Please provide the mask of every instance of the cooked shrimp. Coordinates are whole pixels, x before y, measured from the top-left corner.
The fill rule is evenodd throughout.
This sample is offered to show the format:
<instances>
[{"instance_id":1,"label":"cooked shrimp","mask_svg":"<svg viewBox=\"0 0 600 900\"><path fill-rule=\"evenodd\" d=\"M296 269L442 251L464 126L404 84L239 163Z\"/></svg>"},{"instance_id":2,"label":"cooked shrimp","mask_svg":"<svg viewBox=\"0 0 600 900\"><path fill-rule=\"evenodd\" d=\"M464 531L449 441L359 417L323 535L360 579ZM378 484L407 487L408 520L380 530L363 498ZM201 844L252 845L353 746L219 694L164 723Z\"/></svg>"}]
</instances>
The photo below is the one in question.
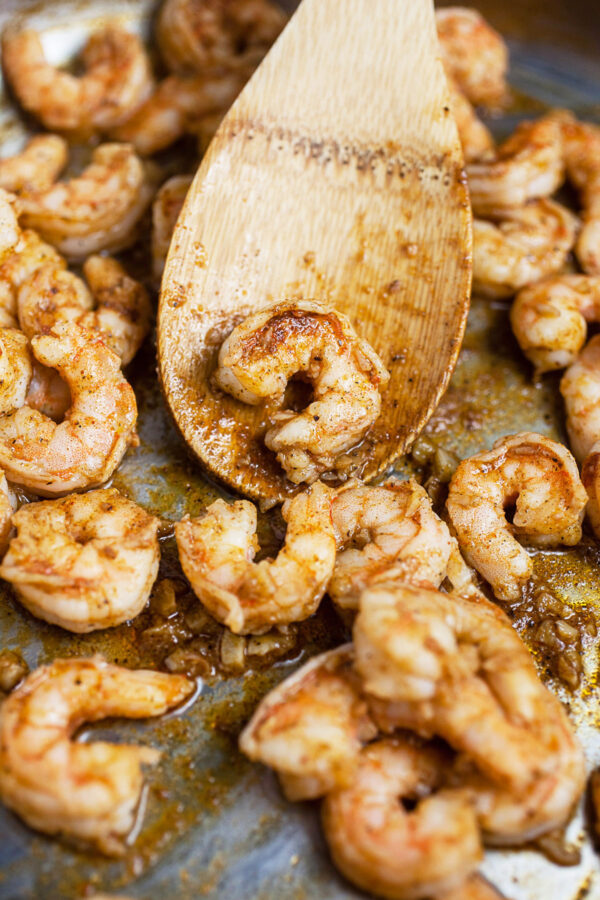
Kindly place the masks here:
<instances>
[{"instance_id":1,"label":"cooked shrimp","mask_svg":"<svg viewBox=\"0 0 600 900\"><path fill-rule=\"evenodd\" d=\"M583 225L576 247L576 253L583 270L590 275L600 276L600 126L576 121L569 113L561 112L562 133L567 171L569 178L580 193L581 198Z\"/></svg>"},{"instance_id":2,"label":"cooked shrimp","mask_svg":"<svg viewBox=\"0 0 600 900\"><path fill-rule=\"evenodd\" d=\"M16 192L34 190L44 190L48 188L54 183L65 166L68 158L68 144L61 136L49 134L47 135L37 135L30 139L24 149L15 155L0 159L0 187L8 191Z\"/></svg>"},{"instance_id":3,"label":"cooked shrimp","mask_svg":"<svg viewBox=\"0 0 600 900\"><path fill-rule=\"evenodd\" d=\"M303 412L279 411L271 416L272 425L265 435L265 445L276 453L278 460L292 483L313 482L322 473L334 468L337 459L362 439L378 417L381 407L380 391L388 382L389 374L378 355L365 341L359 338L347 317L314 301L302 301L298 303L281 302L251 315L233 330L221 347L215 381L218 386L243 402L256 405L267 399L281 405L288 381L299 372L312 383L315 400Z\"/></svg>"},{"instance_id":4,"label":"cooked shrimp","mask_svg":"<svg viewBox=\"0 0 600 900\"><path fill-rule=\"evenodd\" d=\"M155 749L100 741L89 743L74 742L71 737L83 723L116 716L139 718L161 715L190 696L195 684L185 677L144 670L130 670L108 663L100 656L87 659L59 659L34 671L4 701L0 726L0 796L4 804L15 812L31 827L49 834L59 834L92 844L106 854L121 855L126 849L125 841L134 824L143 783L141 764L156 765L161 753Z\"/></svg>"},{"instance_id":5,"label":"cooked shrimp","mask_svg":"<svg viewBox=\"0 0 600 900\"><path fill-rule=\"evenodd\" d=\"M244 68L250 73L261 61L286 24L287 16L277 5L269 0L165 0L159 15L156 34L163 58L171 71L179 74L192 72L204 75L211 70L223 71Z\"/></svg>"},{"instance_id":6,"label":"cooked shrimp","mask_svg":"<svg viewBox=\"0 0 600 900\"><path fill-rule=\"evenodd\" d=\"M532 201L520 209L513 210L497 223L475 219L473 223L473 292L495 297L507 297L527 285L562 269L575 242L579 222L564 206L549 200Z\"/></svg>"},{"instance_id":7,"label":"cooked shrimp","mask_svg":"<svg viewBox=\"0 0 600 900\"><path fill-rule=\"evenodd\" d=\"M460 463L450 483L447 508L450 521L456 533L460 547L467 560L490 584L496 596L503 600L517 600L532 573L532 559L514 535L539 547L548 547L577 544L581 537L581 524L587 497L574 459L563 445L539 434L524 432L497 440L492 450L476 454ZM511 524L506 519L506 508L515 506Z\"/></svg>"},{"instance_id":8,"label":"cooked shrimp","mask_svg":"<svg viewBox=\"0 0 600 900\"><path fill-rule=\"evenodd\" d=\"M368 714L358 681L352 667L353 657L352 645L348 644L322 654L312 659L268 694L259 705L240 737L240 748L250 759L264 763L277 771L287 798L291 800L315 799L338 787L346 787L355 775L362 745L377 736L377 731Z\"/></svg>"},{"instance_id":9,"label":"cooked shrimp","mask_svg":"<svg viewBox=\"0 0 600 900\"><path fill-rule=\"evenodd\" d=\"M559 118L552 113L536 121L521 123L511 137L498 147L493 157L473 162L466 167L472 205L475 215L484 217L497 214L502 210L521 207L529 200L550 196L562 183L565 174L561 124Z\"/></svg>"},{"instance_id":10,"label":"cooked shrimp","mask_svg":"<svg viewBox=\"0 0 600 900\"><path fill-rule=\"evenodd\" d=\"M153 274L156 281L160 282L175 225L193 179L193 175L176 175L166 181L157 192L152 208L152 246Z\"/></svg>"},{"instance_id":11,"label":"cooked shrimp","mask_svg":"<svg viewBox=\"0 0 600 900\"><path fill-rule=\"evenodd\" d=\"M0 568L0 576L12 584L21 603L35 616L73 632L82 633L117 625L138 615L145 605L157 575L160 555L157 533L160 521L113 489L104 489L26 505L15 513L12 520L16 530Z\"/></svg>"},{"instance_id":12,"label":"cooked shrimp","mask_svg":"<svg viewBox=\"0 0 600 900\"><path fill-rule=\"evenodd\" d=\"M457 83L461 90L472 103L493 106L503 105L508 98L506 75L508 64L508 50L504 40L476 10L463 7L450 7L436 10L436 24L442 60L446 71Z\"/></svg>"},{"instance_id":13,"label":"cooked shrimp","mask_svg":"<svg viewBox=\"0 0 600 900\"><path fill-rule=\"evenodd\" d=\"M147 171L131 146L120 144L103 144L94 150L91 164L78 176L66 182L58 182L46 190L31 191L20 198L22 211L20 220L23 225L36 229L42 237L71 259L82 259L100 250L117 250L128 246L135 238L135 226L151 201L153 187Z\"/></svg>"},{"instance_id":14,"label":"cooked shrimp","mask_svg":"<svg viewBox=\"0 0 600 900\"><path fill-rule=\"evenodd\" d=\"M134 441L137 410L134 392L122 374L118 357L88 331L74 324L58 323L52 334L33 337L31 344L34 355L41 364L56 369L69 386L73 401L64 421L58 424L38 411L26 406L0 418L0 466L10 480L46 497L99 485L110 477L120 462L129 444Z\"/></svg>"},{"instance_id":15,"label":"cooked shrimp","mask_svg":"<svg viewBox=\"0 0 600 900\"><path fill-rule=\"evenodd\" d=\"M207 78L203 76L170 76L163 80L134 116L110 133L113 140L130 142L141 156L151 155L169 146L188 131L193 131L196 123L217 112L224 114L231 105L244 85L246 79L239 73L231 73L224 77Z\"/></svg>"},{"instance_id":16,"label":"cooked shrimp","mask_svg":"<svg viewBox=\"0 0 600 900\"><path fill-rule=\"evenodd\" d=\"M15 511L17 503L16 497L10 487L3 472L0 475L0 554L4 553L8 545L9 538L12 528L12 516Z\"/></svg>"},{"instance_id":17,"label":"cooked shrimp","mask_svg":"<svg viewBox=\"0 0 600 900\"><path fill-rule=\"evenodd\" d=\"M568 366L575 360L586 339L588 322L600 321L600 277L571 274L565 274L545 279L524 288L516 296L510 312L511 325L522 350L535 367L538 374Z\"/></svg>"},{"instance_id":18,"label":"cooked shrimp","mask_svg":"<svg viewBox=\"0 0 600 900\"><path fill-rule=\"evenodd\" d=\"M27 338L24 334L16 329L8 328L0 328L0 414L9 413L25 405L28 390L32 377L32 359Z\"/></svg>"},{"instance_id":19,"label":"cooked shrimp","mask_svg":"<svg viewBox=\"0 0 600 900\"><path fill-rule=\"evenodd\" d=\"M18 244L21 232L19 227L17 218L16 199L5 191L0 188L0 270L6 258L10 256ZM7 326L12 323L6 322Z\"/></svg>"},{"instance_id":20,"label":"cooked shrimp","mask_svg":"<svg viewBox=\"0 0 600 900\"><path fill-rule=\"evenodd\" d=\"M213 616L236 633L263 633L272 627L304 620L315 612L326 590L335 562L335 539L331 517L332 489L318 483L284 503L282 512L287 525L285 544L275 559L254 563L253 559L258 547L256 537L257 517L255 505L247 501L236 501L232 505L218 499L197 519L186 518L175 525L175 534L182 567L195 593Z\"/></svg>"},{"instance_id":21,"label":"cooked shrimp","mask_svg":"<svg viewBox=\"0 0 600 900\"><path fill-rule=\"evenodd\" d=\"M405 727L427 736L438 735L478 767L478 785L485 778L486 796L476 803L481 824L495 842L525 841L566 823L582 791L584 783L584 756L560 701L539 681L530 652L499 608L481 596L476 600L400 583L395 578L367 587L361 598L360 611L354 626L355 660L374 720L385 732ZM463 777L459 783L467 785L470 779Z\"/></svg>"},{"instance_id":22,"label":"cooked shrimp","mask_svg":"<svg viewBox=\"0 0 600 900\"><path fill-rule=\"evenodd\" d=\"M565 373L560 384L560 390L564 400L567 417L566 424L570 445L576 458L581 462L587 457L596 441L600 439L600 405L598 401L600 397L600 335L596 335L588 343Z\"/></svg>"},{"instance_id":23,"label":"cooked shrimp","mask_svg":"<svg viewBox=\"0 0 600 900\"><path fill-rule=\"evenodd\" d=\"M478 117L471 103L454 82L448 79L452 113L456 123L465 161L472 162L493 151L495 146L493 138L489 130Z\"/></svg>"},{"instance_id":24,"label":"cooked shrimp","mask_svg":"<svg viewBox=\"0 0 600 900\"><path fill-rule=\"evenodd\" d=\"M424 898L453 889L464 882L475 870L483 854L478 822L466 791L440 788L449 755L435 745L423 745L407 737L381 740L363 749L358 770L351 785L328 794L323 804L323 827L334 863L349 880L369 893L394 900ZM402 801L416 803L415 808L408 812Z\"/></svg>"},{"instance_id":25,"label":"cooked shrimp","mask_svg":"<svg viewBox=\"0 0 600 900\"><path fill-rule=\"evenodd\" d=\"M337 547L335 568L328 587L328 592L333 601L343 609L357 610L360 594L373 576L383 571L393 563L401 562L407 580L437 585L444 579L452 542L446 524L434 513L427 492L415 482L390 479L379 487L363 485L349 487L338 493L333 502L332 511Z\"/></svg>"},{"instance_id":26,"label":"cooked shrimp","mask_svg":"<svg viewBox=\"0 0 600 900\"><path fill-rule=\"evenodd\" d=\"M596 538L600 538L600 439L594 443L585 458L582 467L582 481L586 489L589 498L586 510L586 514Z\"/></svg>"},{"instance_id":27,"label":"cooked shrimp","mask_svg":"<svg viewBox=\"0 0 600 900\"><path fill-rule=\"evenodd\" d=\"M4 71L11 86L23 107L39 119L50 130L81 132L86 135L94 131L115 127L131 115L149 94L153 84L148 56L140 38L113 23L92 34L82 52L82 61L86 71L81 78L57 69L47 62L39 35L34 30L6 31L2 40L2 51Z\"/></svg>"},{"instance_id":28,"label":"cooked shrimp","mask_svg":"<svg viewBox=\"0 0 600 900\"><path fill-rule=\"evenodd\" d=\"M4 327L14 327L18 326L17 309L17 301L18 291L23 282L41 266L50 263L59 268L66 268L66 262L53 247L42 240L37 233L31 230L24 230L19 232L16 244L5 258L0 260L0 325ZM0 197L0 219L2 214L1 197Z\"/></svg>"}]
</instances>

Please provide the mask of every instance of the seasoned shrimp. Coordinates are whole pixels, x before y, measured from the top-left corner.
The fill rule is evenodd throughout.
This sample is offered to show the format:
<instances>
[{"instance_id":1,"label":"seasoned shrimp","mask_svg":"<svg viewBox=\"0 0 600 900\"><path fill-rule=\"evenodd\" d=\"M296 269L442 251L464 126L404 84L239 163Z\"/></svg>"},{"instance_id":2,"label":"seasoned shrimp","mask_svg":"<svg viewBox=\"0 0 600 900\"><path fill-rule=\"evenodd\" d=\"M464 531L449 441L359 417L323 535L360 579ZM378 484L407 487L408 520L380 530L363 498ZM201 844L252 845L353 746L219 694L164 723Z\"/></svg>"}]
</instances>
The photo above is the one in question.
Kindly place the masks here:
<instances>
[{"instance_id":1,"label":"seasoned shrimp","mask_svg":"<svg viewBox=\"0 0 600 900\"><path fill-rule=\"evenodd\" d=\"M148 56L140 38L112 23L91 35L82 53L82 61L86 71L80 78L57 69L47 62L39 35L34 30L6 31L2 40L2 53L4 70L10 84L22 106L36 117L50 130L80 132L85 135L95 131L109 129L119 124L132 114L148 95L153 83Z\"/></svg>"},{"instance_id":2,"label":"seasoned shrimp","mask_svg":"<svg viewBox=\"0 0 600 900\"><path fill-rule=\"evenodd\" d=\"M152 246L153 274L156 281L160 282L175 225L193 179L193 175L176 175L166 181L157 192L152 208Z\"/></svg>"},{"instance_id":3,"label":"seasoned shrimp","mask_svg":"<svg viewBox=\"0 0 600 900\"><path fill-rule=\"evenodd\" d=\"M522 350L535 367L538 374L565 367L574 362L587 337L587 323L600 321L600 276L590 276L574 274L565 274L545 279L523 288L516 296L510 312L511 326Z\"/></svg>"},{"instance_id":4,"label":"seasoned shrimp","mask_svg":"<svg viewBox=\"0 0 600 900\"><path fill-rule=\"evenodd\" d=\"M579 542L584 509L587 499L575 461L565 446L539 434L526 432L499 439L490 451L478 453L459 464L450 483L447 508L450 521L456 533L460 547L467 560L490 584L496 596L503 600L517 600L531 575L533 563L530 556L516 539L515 535L539 547L552 547L562 544L573 545ZM506 519L506 508L515 506L511 524Z\"/></svg>"},{"instance_id":5,"label":"seasoned shrimp","mask_svg":"<svg viewBox=\"0 0 600 900\"><path fill-rule=\"evenodd\" d=\"M31 230L19 231L16 243L9 254L4 259L0 259L0 327L14 327L18 326L17 307L17 298L19 289L23 282L40 267L50 263L59 268L66 268L66 262L54 248L42 240L37 233ZM1 195L0 196L0 219L2 214Z\"/></svg>"},{"instance_id":6,"label":"seasoned shrimp","mask_svg":"<svg viewBox=\"0 0 600 900\"><path fill-rule=\"evenodd\" d=\"M27 338L23 333L16 329L8 328L0 328L0 414L9 413L25 405L27 395L32 376L32 359Z\"/></svg>"},{"instance_id":7,"label":"seasoned shrimp","mask_svg":"<svg viewBox=\"0 0 600 900\"><path fill-rule=\"evenodd\" d=\"M511 137L499 146L494 155L471 163L466 167L472 205L475 215L484 217L497 214L502 210L522 207L529 200L550 196L563 182L565 171L561 123L559 118L552 113L536 121L521 123Z\"/></svg>"},{"instance_id":8,"label":"seasoned shrimp","mask_svg":"<svg viewBox=\"0 0 600 900\"><path fill-rule=\"evenodd\" d=\"M353 655L352 645L348 644L315 657L268 694L259 705L240 737L239 747L250 759L264 763L277 771L287 799L302 800L317 798L338 787L345 787L351 783L357 769L361 746L377 736L377 730L369 717L358 681L352 667Z\"/></svg>"},{"instance_id":9,"label":"seasoned shrimp","mask_svg":"<svg viewBox=\"0 0 600 900\"><path fill-rule=\"evenodd\" d=\"M226 72L232 69L247 69L249 74L259 64L286 24L287 16L277 5L269 0L165 0L159 15L156 34L163 58L171 71L180 74L192 72L204 75L211 70Z\"/></svg>"},{"instance_id":10,"label":"seasoned shrimp","mask_svg":"<svg viewBox=\"0 0 600 900\"><path fill-rule=\"evenodd\" d=\"M561 111L560 115L565 158L568 176L580 193L581 198L583 225L576 247L576 253L583 270L590 275L600 276L600 126L589 123L577 122L571 114Z\"/></svg>"},{"instance_id":11,"label":"seasoned shrimp","mask_svg":"<svg viewBox=\"0 0 600 900\"><path fill-rule=\"evenodd\" d=\"M473 292L495 297L508 297L524 286L562 269L575 242L579 223L576 217L560 204L549 200L539 200L530 202L520 209L512 210L497 223L476 219L473 223Z\"/></svg>"},{"instance_id":12,"label":"seasoned shrimp","mask_svg":"<svg viewBox=\"0 0 600 900\"><path fill-rule=\"evenodd\" d=\"M255 505L247 501L236 501L232 505L218 499L197 519L186 518L175 525L175 534L182 567L195 593L213 616L237 634L263 633L275 626L304 620L314 613L325 592L334 567L336 542L331 517L332 490L321 483L317 483L284 503L282 511L287 527L285 543L276 559L254 563L253 559L258 547L256 537L257 517Z\"/></svg>"},{"instance_id":13,"label":"seasoned shrimp","mask_svg":"<svg viewBox=\"0 0 600 900\"><path fill-rule=\"evenodd\" d=\"M172 75L163 80L134 116L110 133L113 140L130 142L139 154L147 156L166 148L188 131L194 131L195 125L208 116L218 112L224 114L231 105L247 80L239 73L231 73L224 77L184 76Z\"/></svg>"},{"instance_id":14,"label":"seasoned shrimp","mask_svg":"<svg viewBox=\"0 0 600 900\"><path fill-rule=\"evenodd\" d=\"M80 278L68 271L51 264L40 267L21 285L18 295L18 314L20 327L28 337L51 332L58 321L76 322L98 335L120 358L125 366L133 359L150 328L151 306L147 292L141 284L129 276L118 262L110 257L92 256L84 263L83 271L91 292Z\"/></svg>"},{"instance_id":15,"label":"seasoned shrimp","mask_svg":"<svg viewBox=\"0 0 600 900\"><path fill-rule=\"evenodd\" d=\"M68 144L61 136L49 134L47 135L37 135L30 139L24 149L15 155L0 159L0 187L8 191L16 192L47 189L54 183L67 163L68 155Z\"/></svg>"},{"instance_id":16,"label":"seasoned shrimp","mask_svg":"<svg viewBox=\"0 0 600 900\"><path fill-rule=\"evenodd\" d=\"M56 369L66 382L71 392L72 405L60 425L38 411L26 406L0 418L0 466L10 480L46 497L99 485L110 477L120 462L128 446L136 440L135 431L137 408L133 390L122 375L119 358L91 333L77 325L58 323L52 334L33 337L31 344L34 355L41 364Z\"/></svg>"},{"instance_id":17,"label":"seasoned shrimp","mask_svg":"<svg viewBox=\"0 0 600 900\"><path fill-rule=\"evenodd\" d=\"M20 198L22 212L20 218L22 224L38 231L41 236L69 258L79 260L101 250L117 250L128 246L135 238L135 226L151 201L153 190L152 182L145 167L131 146L123 144L103 144L94 150L91 164L78 176L66 182L58 182L45 190L30 191Z\"/></svg>"},{"instance_id":18,"label":"seasoned shrimp","mask_svg":"<svg viewBox=\"0 0 600 900\"><path fill-rule=\"evenodd\" d=\"M448 79L452 113L456 123L465 161L472 162L493 151L495 146L493 138L489 130L478 117L471 103L454 82Z\"/></svg>"},{"instance_id":19,"label":"seasoned shrimp","mask_svg":"<svg viewBox=\"0 0 600 900\"><path fill-rule=\"evenodd\" d=\"M566 424L570 445L576 458L582 463L600 438L600 405L598 401L600 396L600 335L596 335L588 343L565 373L560 384L560 390L564 400L567 417Z\"/></svg>"},{"instance_id":20,"label":"seasoned shrimp","mask_svg":"<svg viewBox=\"0 0 600 900\"><path fill-rule=\"evenodd\" d=\"M17 220L16 199L1 188L0 191L0 271L6 258L10 256L18 244L21 233ZM3 323L0 324L10 324L9 322Z\"/></svg>"},{"instance_id":21,"label":"seasoned shrimp","mask_svg":"<svg viewBox=\"0 0 600 900\"><path fill-rule=\"evenodd\" d=\"M333 601L344 610L357 610L360 594L373 576L385 570L393 563L401 562L406 579L438 586L445 577L447 564L452 548L452 541L446 525L433 511L428 493L417 482L391 479L379 487L363 485L349 487L340 491L333 501L332 514L337 546L335 569L328 587L328 592Z\"/></svg>"},{"instance_id":22,"label":"seasoned shrimp","mask_svg":"<svg viewBox=\"0 0 600 900\"><path fill-rule=\"evenodd\" d=\"M369 893L394 900L428 898L458 887L474 872L483 855L479 826L467 792L439 787L449 758L447 752L433 745L424 745L408 738L383 739L363 749L358 770L351 785L328 794L323 804L323 827L334 863L349 880ZM403 800L417 804L409 812L403 804Z\"/></svg>"},{"instance_id":23,"label":"seasoned shrimp","mask_svg":"<svg viewBox=\"0 0 600 900\"><path fill-rule=\"evenodd\" d=\"M0 576L12 584L21 603L35 616L73 632L82 633L117 625L138 615L145 605L157 575L159 562L158 520L114 489L104 489L26 505L15 513L12 520L16 530L0 568Z\"/></svg>"},{"instance_id":24,"label":"seasoned shrimp","mask_svg":"<svg viewBox=\"0 0 600 900\"><path fill-rule=\"evenodd\" d=\"M582 467L582 481L586 489L589 498L586 510L586 514L596 538L600 538L600 439L593 444L584 461Z\"/></svg>"},{"instance_id":25,"label":"seasoned shrimp","mask_svg":"<svg viewBox=\"0 0 600 900\"><path fill-rule=\"evenodd\" d=\"M12 528L12 517L17 505L17 501L15 495L9 486L3 471L0 475L0 554L4 553L8 545L9 538Z\"/></svg>"},{"instance_id":26,"label":"seasoned shrimp","mask_svg":"<svg viewBox=\"0 0 600 900\"><path fill-rule=\"evenodd\" d=\"M481 596L477 599L399 583L395 578L368 587L361 597L360 610L354 626L355 660L374 720L384 732L406 727L425 736L439 735L478 768L471 785L476 796L485 786L484 797L477 803L481 825L495 843L524 841L565 824L583 790L585 772L582 752L561 702L539 681L530 652L499 608ZM463 775L459 784L469 785L469 778Z\"/></svg>"},{"instance_id":27,"label":"seasoned shrimp","mask_svg":"<svg viewBox=\"0 0 600 900\"><path fill-rule=\"evenodd\" d=\"M299 372L312 383L315 400L303 412L279 411L271 416L272 425L265 435L265 445L274 453L292 483L313 482L322 473L334 468L337 459L362 439L378 417L381 407L380 391L388 382L389 374L378 355L366 342L358 337L347 317L314 301L303 301L298 303L281 302L251 315L233 330L221 347L215 381L218 386L243 402L255 405L268 398L271 402L281 404L288 381Z\"/></svg>"},{"instance_id":28,"label":"seasoned shrimp","mask_svg":"<svg viewBox=\"0 0 600 900\"><path fill-rule=\"evenodd\" d=\"M151 748L105 742L81 743L71 739L82 723L117 716L140 718L162 715L191 695L195 684L185 677L144 670L130 670L108 663L100 656L87 659L59 659L34 671L4 701L0 726L0 796L3 802L33 828L49 834L59 834L94 845L108 855L122 855L126 848L125 841L134 824L143 784L142 764L157 764L161 752Z\"/></svg>"},{"instance_id":29,"label":"seasoned shrimp","mask_svg":"<svg viewBox=\"0 0 600 900\"><path fill-rule=\"evenodd\" d=\"M506 75L508 64L508 50L504 40L476 10L463 7L448 7L436 10L436 24L443 65L448 75L456 81L460 89L472 103L490 106L498 106L504 104L508 98Z\"/></svg>"}]
</instances>

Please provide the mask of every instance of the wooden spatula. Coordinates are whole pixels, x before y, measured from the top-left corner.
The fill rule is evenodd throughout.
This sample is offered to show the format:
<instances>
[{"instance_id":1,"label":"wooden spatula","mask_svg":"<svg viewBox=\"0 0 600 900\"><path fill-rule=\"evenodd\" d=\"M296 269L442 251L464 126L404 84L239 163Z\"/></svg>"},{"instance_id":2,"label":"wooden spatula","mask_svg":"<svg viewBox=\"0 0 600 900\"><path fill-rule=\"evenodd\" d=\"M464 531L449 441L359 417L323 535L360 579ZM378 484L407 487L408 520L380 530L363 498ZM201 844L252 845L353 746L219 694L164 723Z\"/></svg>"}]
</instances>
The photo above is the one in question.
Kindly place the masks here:
<instances>
[{"instance_id":1,"label":"wooden spatula","mask_svg":"<svg viewBox=\"0 0 600 900\"><path fill-rule=\"evenodd\" d=\"M159 371L166 399L182 435L205 467L236 490L251 497L274 501L297 492L261 440L267 426L263 410L236 401L210 385L219 346L235 325L253 311L282 299L315 298L342 310L381 356L391 373L379 421L352 455L352 471L367 479L382 471L408 446L430 416L447 385L458 354L466 318L471 275L470 205L462 169L462 157L438 50L431 0L303 0L292 20L230 110L201 163L175 230L164 274L159 313Z\"/></svg>"}]
</instances>

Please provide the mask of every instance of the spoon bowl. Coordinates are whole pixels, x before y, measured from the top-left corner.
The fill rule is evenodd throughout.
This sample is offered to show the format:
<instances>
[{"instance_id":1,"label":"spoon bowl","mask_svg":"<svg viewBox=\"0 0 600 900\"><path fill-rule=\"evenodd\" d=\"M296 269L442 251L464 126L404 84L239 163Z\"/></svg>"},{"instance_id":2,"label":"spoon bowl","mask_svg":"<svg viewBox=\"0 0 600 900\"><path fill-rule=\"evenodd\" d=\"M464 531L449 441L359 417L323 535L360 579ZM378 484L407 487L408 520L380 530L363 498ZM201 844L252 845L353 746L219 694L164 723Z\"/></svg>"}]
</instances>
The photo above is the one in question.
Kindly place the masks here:
<instances>
[{"instance_id":1,"label":"spoon bowl","mask_svg":"<svg viewBox=\"0 0 600 900\"><path fill-rule=\"evenodd\" d=\"M413 441L437 405L454 367L465 327L471 278L471 215L460 147L438 50L431 0L305 0L227 115L200 165L175 229L163 277L158 324L159 375L168 406L188 446L210 472L242 494L268 502L277 502L297 491L262 440L268 424L263 408L248 406L219 391L212 383L219 347L235 325L251 313L278 300L316 299L348 315L358 334L373 346L391 373L379 419L363 441L348 454L347 474L369 479L381 472Z\"/></svg>"}]
</instances>

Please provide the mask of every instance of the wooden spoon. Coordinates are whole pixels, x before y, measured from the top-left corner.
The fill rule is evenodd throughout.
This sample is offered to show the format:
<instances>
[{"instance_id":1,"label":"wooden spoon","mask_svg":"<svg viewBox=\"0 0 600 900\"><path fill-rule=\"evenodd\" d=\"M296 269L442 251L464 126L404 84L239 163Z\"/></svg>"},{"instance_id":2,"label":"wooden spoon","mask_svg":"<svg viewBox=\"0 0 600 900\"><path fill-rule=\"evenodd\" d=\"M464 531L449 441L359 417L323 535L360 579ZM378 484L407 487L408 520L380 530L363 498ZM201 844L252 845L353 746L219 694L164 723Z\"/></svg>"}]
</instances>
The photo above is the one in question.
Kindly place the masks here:
<instances>
[{"instance_id":1,"label":"wooden spoon","mask_svg":"<svg viewBox=\"0 0 600 900\"><path fill-rule=\"evenodd\" d=\"M460 148L438 50L431 0L305 0L227 115L200 165L175 230L163 278L158 331L159 372L166 399L181 433L204 466L238 492L270 502L297 492L261 440L267 426L263 409L242 404L210 385L219 346L235 325L253 311L281 299L315 298L345 313L383 359L391 373L380 418L361 445L350 454L350 471L367 479L382 471L409 445L431 415L447 385L458 354L466 320L471 276L471 216Z\"/></svg>"}]
</instances>

